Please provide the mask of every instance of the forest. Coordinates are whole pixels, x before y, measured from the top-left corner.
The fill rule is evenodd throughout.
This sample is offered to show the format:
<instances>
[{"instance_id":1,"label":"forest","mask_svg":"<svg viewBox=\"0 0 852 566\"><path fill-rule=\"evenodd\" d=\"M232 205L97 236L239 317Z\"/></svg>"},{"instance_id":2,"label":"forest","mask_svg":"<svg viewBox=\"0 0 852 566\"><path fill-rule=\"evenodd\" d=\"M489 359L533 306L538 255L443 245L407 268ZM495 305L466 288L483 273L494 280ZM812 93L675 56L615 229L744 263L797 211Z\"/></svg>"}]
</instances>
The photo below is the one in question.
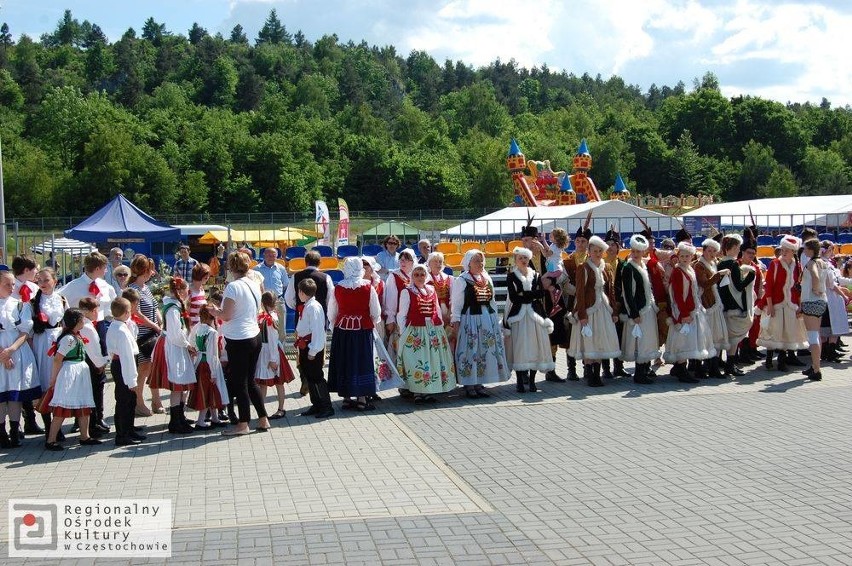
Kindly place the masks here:
<instances>
[{"instance_id":1,"label":"forest","mask_svg":"<svg viewBox=\"0 0 852 566\"><path fill-rule=\"evenodd\" d=\"M96 22L78 21L70 11L41 38L19 37L5 22L0 29L0 123L7 218L88 214L120 192L151 213L311 211L314 199L344 197L352 210L422 209L503 206L511 201L512 189L505 162L510 139L516 137L528 158L551 161L554 170L567 170L581 138L586 138L595 162L591 174L600 190L608 192L619 172L634 194L711 194L720 199L849 193L852 188L852 108L833 108L828 99L806 104L785 104L756 97L725 98L713 73L671 86L652 86L645 92L615 76L607 78L497 60L479 69L460 61L437 61L424 51L399 54L394 47L340 42L335 34L310 41L299 31L292 33L272 9L256 38L249 38L239 24L227 36L213 34L196 24L184 34L150 18L111 43Z\"/></svg>"}]
</instances>

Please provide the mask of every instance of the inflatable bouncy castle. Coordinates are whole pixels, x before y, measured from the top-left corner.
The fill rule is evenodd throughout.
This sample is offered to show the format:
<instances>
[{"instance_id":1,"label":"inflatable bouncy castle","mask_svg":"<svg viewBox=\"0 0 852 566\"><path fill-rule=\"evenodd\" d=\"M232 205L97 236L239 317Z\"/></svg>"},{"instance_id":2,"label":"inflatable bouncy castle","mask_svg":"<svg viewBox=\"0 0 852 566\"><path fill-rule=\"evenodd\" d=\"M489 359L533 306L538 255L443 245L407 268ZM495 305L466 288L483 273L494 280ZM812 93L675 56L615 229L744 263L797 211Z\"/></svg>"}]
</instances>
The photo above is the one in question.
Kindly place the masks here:
<instances>
[{"instance_id":1,"label":"inflatable bouncy castle","mask_svg":"<svg viewBox=\"0 0 852 566\"><path fill-rule=\"evenodd\" d=\"M573 158L573 169L571 174L561 171L553 172L549 160L542 161L526 160L516 140L512 139L507 159L507 166L512 178L515 194L513 203L517 206L552 206L569 205L602 200L593 181L588 175L592 165L592 158L585 139L582 140L576 154Z\"/></svg>"}]
</instances>

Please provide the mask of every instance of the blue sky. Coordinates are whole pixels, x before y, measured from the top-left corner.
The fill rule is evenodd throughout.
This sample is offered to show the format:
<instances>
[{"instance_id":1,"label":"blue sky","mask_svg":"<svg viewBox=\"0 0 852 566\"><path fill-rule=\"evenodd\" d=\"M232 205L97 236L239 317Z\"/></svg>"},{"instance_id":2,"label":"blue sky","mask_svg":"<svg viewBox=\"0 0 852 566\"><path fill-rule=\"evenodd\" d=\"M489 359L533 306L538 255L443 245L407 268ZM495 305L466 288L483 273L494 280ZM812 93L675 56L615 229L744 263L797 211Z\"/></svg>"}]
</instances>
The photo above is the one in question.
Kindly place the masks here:
<instances>
[{"instance_id":1,"label":"blue sky","mask_svg":"<svg viewBox=\"0 0 852 566\"><path fill-rule=\"evenodd\" d=\"M571 0L184 0L6 0L0 9L0 21L6 21L16 36L24 32L34 37L53 29L67 7L79 21L87 19L101 26L112 41L132 26L139 31L149 15L175 33L185 34L194 21L211 31L226 34L239 22L253 39L270 9L275 7L290 32L300 29L311 41L335 32L342 41L354 40L379 45L393 44L403 57L413 49L427 50L440 64L445 58L460 59L475 66L513 59L528 67L545 63L551 68L608 77L614 73L646 90L652 83L674 85L681 79L690 87L692 79L712 70L719 78L724 95L752 94L785 102L819 102L825 96L834 106L852 104L852 1L840 0L787 2L780 0L603 0L593 3Z\"/></svg>"}]
</instances>

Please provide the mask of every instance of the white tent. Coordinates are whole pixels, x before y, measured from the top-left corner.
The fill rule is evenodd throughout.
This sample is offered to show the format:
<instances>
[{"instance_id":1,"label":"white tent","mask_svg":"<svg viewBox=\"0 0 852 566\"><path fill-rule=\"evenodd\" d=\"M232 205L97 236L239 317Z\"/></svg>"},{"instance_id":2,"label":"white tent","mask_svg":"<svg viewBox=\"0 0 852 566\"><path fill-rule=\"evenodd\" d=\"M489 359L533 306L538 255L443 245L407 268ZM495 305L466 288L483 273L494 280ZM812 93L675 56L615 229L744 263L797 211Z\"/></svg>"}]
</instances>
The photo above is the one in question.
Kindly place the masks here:
<instances>
[{"instance_id":1,"label":"white tent","mask_svg":"<svg viewBox=\"0 0 852 566\"><path fill-rule=\"evenodd\" d=\"M55 253L65 253L75 256L83 256L95 251L97 251L97 247L93 246L92 244L69 238L55 238L30 247L32 252L40 254L47 254L52 251Z\"/></svg>"},{"instance_id":2,"label":"white tent","mask_svg":"<svg viewBox=\"0 0 852 566\"><path fill-rule=\"evenodd\" d=\"M622 236L639 232L644 228L637 217L646 222L655 233L677 231L681 227L677 220L669 216L641 208L628 203L616 200L596 202L564 206L538 207L509 207L442 231L440 237L449 239L468 238L481 240L490 239L507 239L516 238L521 230L527 223L529 215L533 217L533 225L537 226L542 232L547 233L557 226L572 234L585 222L588 212L592 210L592 222L589 227L595 234L605 234L613 224Z\"/></svg>"},{"instance_id":3,"label":"white tent","mask_svg":"<svg viewBox=\"0 0 852 566\"><path fill-rule=\"evenodd\" d=\"M720 226L724 229L736 229L751 224L749 206L754 216L754 220L761 230L771 229L786 230L805 225L820 228L833 229L852 225L852 195L827 195L825 196L808 196L750 200L707 205L683 214L684 223ZM696 221L688 222L686 218L695 218Z\"/></svg>"}]
</instances>

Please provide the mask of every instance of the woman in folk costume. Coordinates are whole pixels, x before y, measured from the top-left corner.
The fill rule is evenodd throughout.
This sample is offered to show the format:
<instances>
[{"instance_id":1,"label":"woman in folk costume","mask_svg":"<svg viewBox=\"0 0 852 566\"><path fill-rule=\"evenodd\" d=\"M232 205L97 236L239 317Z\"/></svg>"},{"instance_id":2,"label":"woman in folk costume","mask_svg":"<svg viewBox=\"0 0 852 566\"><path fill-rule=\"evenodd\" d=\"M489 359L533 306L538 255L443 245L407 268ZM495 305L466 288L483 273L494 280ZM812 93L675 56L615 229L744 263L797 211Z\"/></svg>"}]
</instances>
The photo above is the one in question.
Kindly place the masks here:
<instances>
[{"instance_id":1,"label":"woman in folk costume","mask_svg":"<svg viewBox=\"0 0 852 566\"><path fill-rule=\"evenodd\" d=\"M750 310L752 314L752 323L745 338L739 344L738 361L749 363L764 359L765 355L757 350L757 340L760 330L760 314L764 306L764 285L765 267L757 258L757 238L758 230L755 224L743 230L743 242L740 248L740 256L738 263L742 266L750 266L754 269L755 277L753 285L753 306Z\"/></svg>"},{"instance_id":2,"label":"woman in folk costume","mask_svg":"<svg viewBox=\"0 0 852 566\"><path fill-rule=\"evenodd\" d=\"M743 239L737 234L733 234L722 237L722 257L717 266L720 273L725 272L729 273L718 283L718 290L723 307L729 343L724 369L725 375L741 376L745 373L735 365L735 360L743 363L747 360L738 360L736 354L739 343L747 336L752 324L753 317L755 269L750 265L741 265L738 260ZM717 356L721 361L721 352Z\"/></svg>"},{"instance_id":3,"label":"woman in folk costume","mask_svg":"<svg viewBox=\"0 0 852 566\"><path fill-rule=\"evenodd\" d=\"M592 236L589 240L587 261L577 270L575 307L570 320L573 326L568 354L577 359L583 359L584 374L590 387L599 387L604 385L601 376L601 359L611 359L622 356L615 324L618 315L613 311L614 297L614 275L602 258L608 246L599 236Z\"/></svg>"},{"instance_id":4,"label":"woman in folk costume","mask_svg":"<svg viewBox=\"0 0 852 566\"><path fill-rule=\"evenodd\" d=\"M621 307L620 302L621 298L619 292L621 272L625 262L619 258L619 254L621 247L621 236L612 224L605 236L604 240L608 246L603 258L603 260L613 275L613 293L614 299L612 305L613 311L617 316L621 311ZM623 377L630 376L624 371L622 358L614 358L612 364L612 372L610 368L610 359L602 359L602 372L604 378ZM620 342L623 330L623 325L620 318L616 323L616 332Z\"/></svg>"},{"instance_id":5,"label":"woman in folk costume","mask_svg":"<svg viewBox=\"0 0 852 566\"><path fill-rule=\"evenodd\" d=\"M188 339L189 316L186 306L188 295L188 284L181 277L171 277L168 284L169 292L163 299L163 333L155 346L152 356L151 382L170 390L170 419L167 431L174 434L189 434L195 429L186 421L183 399L183 391L190 391L196 383L195 369L191 356L197 355L197 348Z\"/></svg>"},{"instance_id":6,"label":"woman in folk costume","mask_svg":"<svg viewBox=\"0 0 852 566\"><path fill-rule=\"evenodd\" d=\"M375 325L373 331L373 358L376 376L376 384L377 394L370 397L367 401L378 401L382 399L377 392L405 386L398 373L395 362L391 358L386 348L386 339L385 324L381 322ZM385 317L383 301L385 284L378 274L380 267L372 256L360 256L364 273L363 278L375 289L382 311L382 321Z\"/></svg>"},{"instance_id":7,"label":"woman in folk costume","mask_svg":"<svg viewBox=\"0 0 852 566\"><path fill-rule=\"evenodd\" d=\"M567 280L563 285L566 308L570 312L574 310L576 291L576 274L578 270L585 262L588 256L588 242L593 233L589 227L592 216L592 210L589 210L584 224L578 228L574 236L575 250L569 254L563 263L565 273ZM567 340L565 345L567 354L568 375L567 379L571 381L579 380L576 370L576 360L569 352L571 334L575 325L567 324Z\"/></svg>"},{"instance_id":8,"label":"woman in folk costume","mask_svg":"<svg viewBox=\"0 0 852 566\"><path fill-rule=\"evenodd\" d=\"M692 263L701 296L701 304L705 311L705 316L709 326L716 355L703 362L693 359L689 363L688 370L693 372L696 378L712 377L717 378L724 377L720 370L722 352L728 349L729 345L728 333L721 299L719 295L718 283L725 277L730 275L730 271L717 270L716 259L721 249L720 242L715 239L707 238L702 243L702 252L698 259ZM742 375L741 371L736 368L737 375Z\"/></svg>"},{"instance_id":9,"label":"woman in folk costume","mask_svg":"<svg viewBox=\"0 0 852 566\"><path fill-rule=\"evenodd\" d=\"M677 245L678 263L672 270L669 288L671 311L671 316L664 356L667 361L674 364L670 374L685 383L696 383L700 381L687 371L687 362L694 359L700 361L713 357L716 353L710 328L707 322L701 301L700 290L692 264L696 249L689 243L683 241Z\"/></svg>"},{"instance_id":10,"label":"woman in folk costume","mask_svg":"<svg viewBox=\"0 0 852 566\"><path fill-rule=\"evenodd\" d=\"M825 263L828 270L826 280L826 288L828 309L822 320L821 335L824 340L822 347L821 357L823 361L839 362L842 358L842 354L838 349L839 338L849 332L848 314L846 310L846 287L852 283L852 279L842 277L841 271L836 267L834 257L834 243L825 240L821 245L821 257Z\"/></svg>"},{"instance_id":11,"label":"woman in folk costume","mask_svg":"<svg viewBox=\"0 0 852 566\"><path fill-rule=\"evenodd\" d=\"M452 330L450 323L451 317L451 299L454 277L444 272L445 262L444 254L440 252L433 252L428 255L426 262L429 274L429 279L428 283L434 287L437 294L441 311L442 320L444 321L446 331L450 340L451 347L454 351L456 337Z\"/></svg>"},{"instance_id":12,"label":"woman in folk costume","mask_svg":"<svg viewBox=\"0 0 852 566\"><path fill-rule=\"evenodd\" d=\"M329 295L327 316L333 328L328 376L328 389L343 398L343 409L352 409L360 411L374 410L375 406L368 400L375 395L377 385L374 361L374 327L381 322L381 308L377 293L369 281L365 280L362 260L357 257L349 257L344 261L343 270L344 277Z\"/></svg>"},{"instance_id":13,"label":"woman in folk costume","mask_svg":"<svg viewBox=\"0 0 852 566\"><path fill-rule=\"evenodd\" d=\"M534 255L528 248L514 247L513 252L515 267L507 277L508 298L505 307L503 326L507 335L506 345L507 361L510 368L516 372L517 381L516 390L521 393L525 392L525 382L529 382L530 392L536 392L535 375L537 371L547 372L556 368L552 357L549 336L553 329L553 322L546 318L543 300L544 291L541 285L539 274L528 265Z\"/></svg>"},{"instance_id":14,"label":"woman in folk costume","mask_svg":"<svg viewBox=\"0 0 852 566\"><path fill-rule=\"evenodd\" d=\"M451 320L453 329L457 338L455 354L457 377L459 383L464 386L468 398L488 397L484 384L501 382L509 380L509 369L506 357L501 325L497 313L493 282L484 269L485 259L484 254L479 250L470 250L465 253L462 262L463 271L453 284L453 293L451 301L452 311Z\"/></svg>"},{"instance_id":15,"label":"woman in folk costume","mask_svg":"<svg viewBox=\"0 0 852 566\"><path fill-rule=\"evenodd\" d=\"M412 283L402 291L399 303L399 311L396 318L398 327L403 329L400 337L397 361L397 368L409 391L414 394L416 403L434 402L433 394L450 391L456 387L455 367L447 336L444 330L437 294L431 286L427 285L428 275L426 266L421 264L414 267L412 271Z\"/></svg>"},{"instance_id":16,"label":"woman in folk costume","mask_svg":"<svg viewBox=\"0 0 852 566\"><path fill-rule=\"evenodd\" d=\"M11 272L4 271L0 273L0 448L21 447L20 420L23 402L30 403L41 396L42 392L33 354L27 342L28 334L22 327L21 313L22 309L21 302L12 296L14 285L14 278ZM5 424L8 416L11 431L7 434Z\"/></svg>"},{"instance_id":17,"label":"woman in folk costume","mask_svg":"<svg viewBox=\"0 0 852 566\"><path fill-rule=\"evenodd\" d=\"M801 297L800 310L807 333L807 337L811 358L811 367L802 372L811 380L818 381L822 379L820 363L821 359L821 349L820 328L823 317L828 309L826 281L830 274L827 263L820 258L820 241L815 239L804 242L802 254L809 259L802 269L801 284Z\"/></svg>"},{"instance_id":18,"label":"woman in folk costume","mask_svg":"<svg viewBox=\"0 0 852 566\"><path fill-rule=\"evenodd\" d=\"M766 369L773 369L773 357L777 350L778 354L777 370L787 371L790 355L795 356L795 350L807 347L807 336L803 321L799 315L800 291L797 284L801 277L801 267L794 256L800 245L800 241L796 236L786 235L780 239L781 256L772 260L766 274L764 299L765 305L761 318L761 328L757 343L767 349L766 362Z\"/></svg>"},{"instance_id":19,"label":"woman in folk costume","mask_svg":"<svg viewBox=\"0 0 852 566\"><path fill-rule=\"evenodd\" d=\"M647 267L642 258L649 247L648 239L640 234L634 234L630 240L630 258L625 262L621 272L619 293L621 298L622 310L624 320L622 338L623 353L622 357L623 361L634 361L636 365L634 376L634 384L651 384L655 382L650 374L651 363L661 355L658 332L657 308Z\"/></svg>"},{"instance_id":20,"label":"woman in folk costume","mask_svg":"<svg viewBox=\"0 0 852 566\"><path fill-rule=\"evenodd\" d=\"M387 349L392 361L396 364L399 338L401 331L396 322L400 298L404 289L411 285L411 274L416 261L414 252L410 249L406 249L398 254L399 268L391 270L385 280L383 300Z\"/></svg>"}]
</instances>

